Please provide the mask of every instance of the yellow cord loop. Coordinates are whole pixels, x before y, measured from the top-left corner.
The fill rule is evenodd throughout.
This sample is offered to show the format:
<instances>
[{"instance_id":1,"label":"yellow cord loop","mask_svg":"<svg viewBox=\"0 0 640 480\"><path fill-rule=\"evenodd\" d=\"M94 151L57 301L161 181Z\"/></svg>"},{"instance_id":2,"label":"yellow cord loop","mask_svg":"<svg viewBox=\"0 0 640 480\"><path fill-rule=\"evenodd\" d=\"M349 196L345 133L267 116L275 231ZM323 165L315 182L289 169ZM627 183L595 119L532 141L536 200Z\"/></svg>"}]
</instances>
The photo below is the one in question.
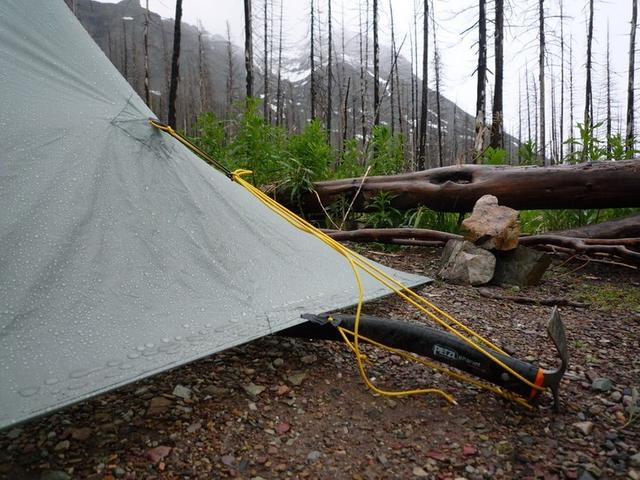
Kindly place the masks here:
<instances>
[{"instance_id":1,"label":"yellow cord loop","mask_svg":"<svg viewBox=\"0 0 640 480\"><path fill-rule=\"evenodd\" d=\"M316 237L345 258L352 270L358 291L358 297L353 331L337 327L346 344L354 353L360 375L367 386L373 391L384 396L397 396L421 394L438 394L450 403L455 404L454 398L440 389L430 388L395 391L382 390L372 383L366 372L364 363L368 358L360 351L360 341L365 342L444 373L456 379L487 390L526 407L532 408L523 398L502 388L487 384L461 373L446 368L406 352L389 347L359 334L359 325L364 299L364 289L361 276L362 271L373 278L420 311L446 330L492 361L514 377L533 389L540 391L547 389L530 381L508 366L486 348L507 355L503 350L380 269L364 257L350 250L280 204L247 181L242 177L254 172L246 169L238 169L232 172L221 166L222 170L234 181L243 187L261 202L295 227ZM177 133L171 127L150 119L151 125L169 134L214 165L221 165L199 148Z\"/></svg>"}]
</instances>

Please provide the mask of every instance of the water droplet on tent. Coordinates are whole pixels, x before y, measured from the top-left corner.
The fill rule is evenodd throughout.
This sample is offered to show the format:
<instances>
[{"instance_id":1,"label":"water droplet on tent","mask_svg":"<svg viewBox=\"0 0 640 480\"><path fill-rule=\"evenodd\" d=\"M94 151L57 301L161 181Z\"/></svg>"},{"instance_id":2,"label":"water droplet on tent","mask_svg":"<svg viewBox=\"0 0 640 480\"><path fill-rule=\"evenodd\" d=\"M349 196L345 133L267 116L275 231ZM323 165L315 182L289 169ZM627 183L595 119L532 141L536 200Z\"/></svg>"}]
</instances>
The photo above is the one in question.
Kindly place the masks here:
<instances>
[{"instance_id":1,"label":"water droplet on tent","mask_svg":"<svg viewBox=\"0 0 640 480\"><path fill-rule=\"evenodd\" d=\"M39 387L27 387L20 389L18 392L21 396L26 397L30 397L38 393L40 389Z\"/></svg>"}]
</instances>

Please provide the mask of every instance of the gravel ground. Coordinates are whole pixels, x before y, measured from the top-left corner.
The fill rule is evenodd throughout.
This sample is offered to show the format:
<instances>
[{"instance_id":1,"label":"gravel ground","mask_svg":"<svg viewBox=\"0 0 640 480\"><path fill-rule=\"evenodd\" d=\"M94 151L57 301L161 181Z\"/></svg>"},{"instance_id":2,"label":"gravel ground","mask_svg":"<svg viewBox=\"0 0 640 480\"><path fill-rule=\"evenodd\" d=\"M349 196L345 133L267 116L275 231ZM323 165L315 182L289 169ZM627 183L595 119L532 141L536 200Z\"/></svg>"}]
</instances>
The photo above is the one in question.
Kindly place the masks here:
<instances>
[{"instance_id":1,"label":"gravel ground","mask_svg":"<svg viewBox=\"0 0 640 480\"><path fill-rule=\"evenodd\" d=\"M517 294L533 298L559 297L591 303L587 308L562 307L572 361L561 388L562 409L554 414L547 396L533 412L384 352L369 352L374 363L369 370L378 385L394 387L437 386L454 395L459 405L451 407L436 395L390 399L372 395L360 380L351 354L342 344L268 337L123 388L0 434L0 478L60 480L75 478L108 479L192 479L229 478L256 479L296 478L323 479L431 478L436 479L532 478L555 479L640 478L640 420L627 425L633 401L633 387L640 387L640 273L620 266L556 262L540 286L525 289ZM551 308L483 298L474 288L435 283L421 289L422 294L519 357L551 367L558 362L545 330ZM365 252L372 258L395 267L435 277L439 250L404 249L391 253ZM427 322L396 299L387 299L368 305L365 312ZM497 293L514 295L513 290L494 287Z\"/></svg>"}]
</instances>

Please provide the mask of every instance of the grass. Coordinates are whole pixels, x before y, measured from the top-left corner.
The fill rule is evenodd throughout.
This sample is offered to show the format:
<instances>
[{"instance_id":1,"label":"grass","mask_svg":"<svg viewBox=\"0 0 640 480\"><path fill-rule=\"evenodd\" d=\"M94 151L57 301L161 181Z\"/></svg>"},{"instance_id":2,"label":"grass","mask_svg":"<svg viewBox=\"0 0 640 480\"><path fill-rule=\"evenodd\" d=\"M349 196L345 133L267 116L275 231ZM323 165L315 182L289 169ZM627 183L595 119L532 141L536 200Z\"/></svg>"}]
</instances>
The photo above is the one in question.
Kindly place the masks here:
<instances>
[{"instance_id":1,"label":"grass","mask_svg":"<svg viewBox=\"0 0 640 480\"><path fill-rule=\"evenodd\" d=\"M608 283L603 283L596 285L580 285L576 286L573 295L580 301L591 304L592 307L605 312L623 309L635 312L640 313L640 289L633 286L621 286Z\"/></svg>"}]
</instances>

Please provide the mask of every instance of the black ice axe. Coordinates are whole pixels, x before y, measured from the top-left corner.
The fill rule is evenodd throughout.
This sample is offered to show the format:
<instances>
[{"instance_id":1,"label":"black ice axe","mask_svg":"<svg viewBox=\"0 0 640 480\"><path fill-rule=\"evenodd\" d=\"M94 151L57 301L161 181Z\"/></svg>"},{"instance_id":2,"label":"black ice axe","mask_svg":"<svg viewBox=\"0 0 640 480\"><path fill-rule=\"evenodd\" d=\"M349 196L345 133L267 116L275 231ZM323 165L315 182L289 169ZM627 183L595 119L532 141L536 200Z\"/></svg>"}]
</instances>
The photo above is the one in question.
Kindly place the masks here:
<instances>
[{"instance_id":1,"label":"black ice axe","mask_svg":"<svg viewBox=\"0 0 640 480\"><path fill-rule=\"evenodd\" d=\"M363 336L392 348L403 350L427 357L475 376L517 394L533 405L537 400L541 390L531 387L507 372L503 368L459 338L448 332L409 322L366 315L361 315L359 325L359 334ZM558 387L569 362L564 326L555 306L547 326L547 331L555 346L560 359L560 366L554 370L543 369L536 365L489 349L485 349L499 360L533 384L552 391L555 410L559 407ZM301 338L333 340L342 340L337 326L354 331L355 315L335 314L305 314L301 316L309 322L281 331L282 335Z\"/></svg>"}]
</instances>

